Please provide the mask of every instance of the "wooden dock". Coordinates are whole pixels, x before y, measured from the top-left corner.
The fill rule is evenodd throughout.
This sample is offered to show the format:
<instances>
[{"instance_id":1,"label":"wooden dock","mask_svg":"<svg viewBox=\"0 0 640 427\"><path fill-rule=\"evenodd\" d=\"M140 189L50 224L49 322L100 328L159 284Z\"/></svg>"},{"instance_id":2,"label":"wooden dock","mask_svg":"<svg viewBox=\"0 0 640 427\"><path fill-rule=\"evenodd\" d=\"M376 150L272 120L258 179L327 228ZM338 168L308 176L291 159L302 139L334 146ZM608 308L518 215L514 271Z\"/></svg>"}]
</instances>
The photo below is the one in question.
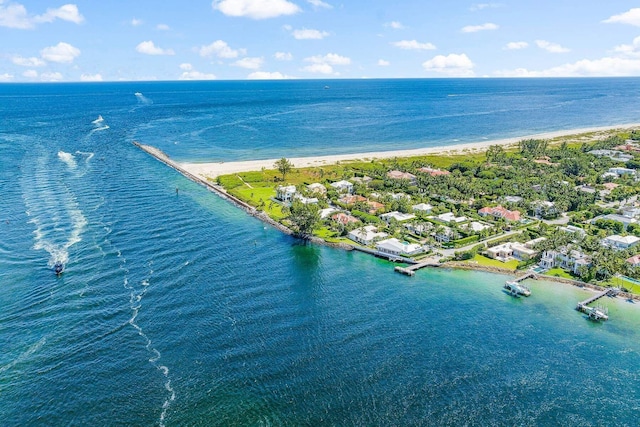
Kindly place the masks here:
<instances>
[{"instance_id":1,"label":"wooden dock","mask_svg":"<svg viewBox=\"0 0 640 427\"><path fill-rule=\"evenodd\" d=\"M397 272L410 276L413 276L417 270L426 267L439 267L438 259L434 257L430 257L423 261L406 267L396 266L394 270Z\"/></svg>"},{"instance_id":2,"label":"wooden dock","mask_svg":"<svg viewBox=\"0 0 640 427\"><path fill-rule=\"evenodd\" d=\"M536 277L536 273L532 272L529 272L513 280L514 282L518 283L525 280L529 278L534 278Z\"/></svg>"},{"instance_id":3,"label":"wooden dock","mask_svg":"<svg viewBox=\"0 0 640 427\"><path fill-rule=\"evenodd\" d=\"M614 296L618 294L620 290L617 288L609 288L595 295L594 295L583 301L578 303L575 309L579 311L584 311L584 309L587 305L592 303L599 299L609 295Z\"/></svg>"}]
</instances>

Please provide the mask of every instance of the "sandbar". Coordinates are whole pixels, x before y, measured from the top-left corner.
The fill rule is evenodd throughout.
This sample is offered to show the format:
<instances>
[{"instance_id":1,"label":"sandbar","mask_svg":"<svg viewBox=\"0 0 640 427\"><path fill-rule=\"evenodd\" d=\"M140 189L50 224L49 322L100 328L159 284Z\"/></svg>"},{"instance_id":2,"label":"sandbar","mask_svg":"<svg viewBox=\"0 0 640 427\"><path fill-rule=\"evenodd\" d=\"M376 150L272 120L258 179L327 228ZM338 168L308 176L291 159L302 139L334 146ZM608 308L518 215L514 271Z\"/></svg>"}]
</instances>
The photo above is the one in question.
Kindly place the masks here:
<instances>
[{"instance_id":1,"label":"sandbar","mask_svg":"<svg viewBox=\"0 0 640 427\"><path fill-rule=\"evenodd\" d=\"M616 130L620 131L640 127L640 123L584 128L543 133L532 135L494 140L411 149L321 156L288 158L295 168L324 166L346 161L367 161L400 157L410 157L426 155L452 155L473 152L485 151L491 145L511 146L524 139L551 139L570 136L578 136L582 134ZM205 178L214 179L221 175L253 171L258 171L262 169L273 169L276 159L201 163L191 162L180 163L181 167L192 174Z\"/></svg>"}]
</instances>

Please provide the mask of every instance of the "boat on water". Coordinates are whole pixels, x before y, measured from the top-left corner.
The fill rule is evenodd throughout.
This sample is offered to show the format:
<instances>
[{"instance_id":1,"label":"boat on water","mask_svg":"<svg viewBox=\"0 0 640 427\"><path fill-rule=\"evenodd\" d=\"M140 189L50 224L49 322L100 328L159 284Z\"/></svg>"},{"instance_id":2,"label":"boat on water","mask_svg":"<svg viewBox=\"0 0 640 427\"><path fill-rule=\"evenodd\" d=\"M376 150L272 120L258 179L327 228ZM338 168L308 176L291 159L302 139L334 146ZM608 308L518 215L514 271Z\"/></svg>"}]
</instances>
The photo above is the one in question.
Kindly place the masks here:
<instances>
[{"instance_id":1,"label":"boat on water","mask_svg":"<svg viewBox=\"0 0 640 427\"><path fill-rule=\"evenodd\" d=\"M138 92L135 92L134 95L139 97L142 96L142 93Z\"/></svg>"},{"instance_id":2,"label":"boat on water","mask_svg":"<svg viewBox=\"0 0 640 427\"><path fill-rule=\"evenodd\" d=\"M64 269L64 265L59 261L57 261L54 266L53 268L56 275L59 276L63 273Z\"/></svg>"},{"instance_id":3,"label":"boat on water","mask_svg":"<svg viewBox=\"0 0 640 427\"><path fill-rule=\"evenodd\" d=\"M585 305L581 305L579 310L586 314L589 320L597 321L604 320L608 320L608 310L606 307L598 306L594 307L590 307Z\"/></svg>"},{"instance_id":4,"label":"boat on water","mask_svg":"<svg viewBox=\"0 0 640 427\"><path fill-rule=\"evenodd\" d=\"M506 281L504 285L504 289L511 295L515 297L524 296L528 297L532 294L529 288L515 281Z\"/></svg>"},{"instance_id":5,"label":"boat on water","mask_svg":"<svg viewBox=\"0 0 640 427\"><path fill-rule=\"evenodd\" d=\"M102 116L100 115L99 114L98 118L91 122L94 124L99 124L103 122L104 120Z\"/></svg>"}]
</instances>

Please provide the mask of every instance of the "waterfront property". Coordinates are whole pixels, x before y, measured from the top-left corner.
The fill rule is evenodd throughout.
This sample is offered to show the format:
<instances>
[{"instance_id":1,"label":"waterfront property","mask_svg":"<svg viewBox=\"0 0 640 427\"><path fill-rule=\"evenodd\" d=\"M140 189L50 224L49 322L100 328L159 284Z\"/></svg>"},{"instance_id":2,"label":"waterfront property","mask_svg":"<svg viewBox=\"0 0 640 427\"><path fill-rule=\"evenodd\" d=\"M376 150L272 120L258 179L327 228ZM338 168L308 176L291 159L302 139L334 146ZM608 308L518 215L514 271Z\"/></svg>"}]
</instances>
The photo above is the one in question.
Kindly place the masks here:
<instances>
[{"instance_id":1,"label":"waterfront property","mask_svg":"<svg viewBox=\"0 0 640 427\"><path fill-rule=\"evenodd\" d=\"M613 235L605 238L601 241L602 245L618 250L623 250L628 249L636 245L640 242L640 238L633 236L627 236Z\"/></svg>"},{"instance_id":2,"label":"waterfront property","mask_svg":"<svg viewBox=\"0 0 640 427\"><path fill-rule=\"evenodd\" d=\"M372 225L368 225L353 230L348 233L348 238L358 243L366 246L383 239L389 236L384 232L378 232L376 227Z\"/></svg>"},{"instance_id":3,"label":"waterfront property","mask_svg":"<svg viewBox=\"0 0 640 427\"><path fill-rule=\"evenodd\" d=\"M396 238L391 238L385 240L379 241L375 246L378 251L384 253L394 255L402 255L411 256L419 254L425 251L422 246L417 244L412 244L407 242L403 242Z\"/></svg>"},{"instance_id":4,"label":"waterfront property","mask_svg":"<svg viewBox=\"0 0 640 427\"><path fill-rule=\"evenodd\" d=\"M277 199L283 202L290 202L294 199L293 198L296 193L296 188L294 185L282 186L277 187L276 192L276 199Z\"/></svg>"}]
</instances>

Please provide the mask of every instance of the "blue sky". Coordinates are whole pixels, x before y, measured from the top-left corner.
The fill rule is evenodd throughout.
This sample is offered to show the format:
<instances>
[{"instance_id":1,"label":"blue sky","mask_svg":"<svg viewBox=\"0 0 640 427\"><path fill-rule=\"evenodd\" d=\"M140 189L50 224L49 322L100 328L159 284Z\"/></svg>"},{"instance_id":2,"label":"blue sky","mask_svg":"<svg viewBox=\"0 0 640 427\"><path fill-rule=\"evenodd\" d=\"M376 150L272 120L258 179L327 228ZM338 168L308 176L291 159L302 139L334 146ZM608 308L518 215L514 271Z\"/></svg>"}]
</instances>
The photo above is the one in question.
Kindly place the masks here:
<instances>
[{"instance_id":1,"label":"blue sky","mask_svg":"<svg viewBox=\"0 0 640 427\"><path fill-rule=\"evenodd\" d=\"M225 0L101 1L91 0L74 2L0 0L0 82L216 79L225 80L297 78L305 79L352 78L625 76L640 76L640 4L632 1L558 0L519 0L493 2L410 0Z\"/></svg>"}]
</instances>

